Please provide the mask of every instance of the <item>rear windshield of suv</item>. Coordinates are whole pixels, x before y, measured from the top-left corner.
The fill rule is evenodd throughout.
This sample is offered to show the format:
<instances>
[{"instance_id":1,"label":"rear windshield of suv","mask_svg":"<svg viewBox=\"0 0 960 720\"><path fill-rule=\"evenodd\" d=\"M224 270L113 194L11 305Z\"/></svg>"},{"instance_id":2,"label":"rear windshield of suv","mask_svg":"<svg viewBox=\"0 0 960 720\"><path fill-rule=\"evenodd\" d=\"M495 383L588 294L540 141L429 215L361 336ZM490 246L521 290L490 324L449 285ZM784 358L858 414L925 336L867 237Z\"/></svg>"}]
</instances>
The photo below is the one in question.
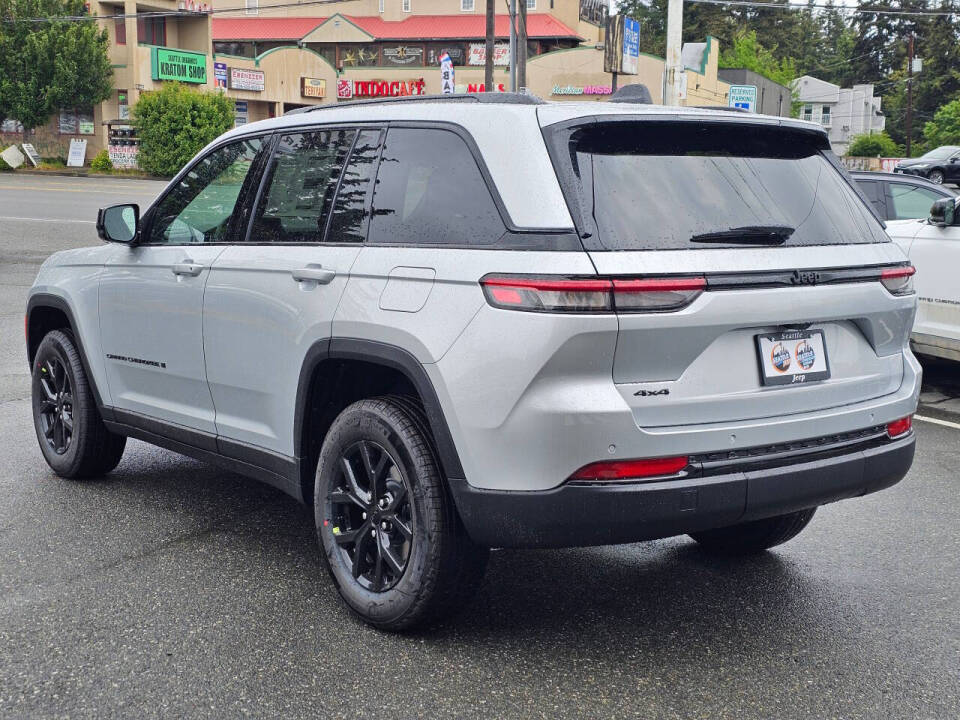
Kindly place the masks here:
<instances>
[{"instance_id":1,"label":"rear windshield of suv","mask_svg":"<svg viewBox=\"0 0 960 720\"><path fill-rule=\"evenodd\" d=\"M642 121L591 124L574 130L568 139L569 157L556 158L575 179L564 183L566 192L578 195L570 205L580 213L589 250L699 249L715 247L825 245L888 242L882 227L824 150L818 137L790 130L735 124Z\"/></svg>"}]
</instances>

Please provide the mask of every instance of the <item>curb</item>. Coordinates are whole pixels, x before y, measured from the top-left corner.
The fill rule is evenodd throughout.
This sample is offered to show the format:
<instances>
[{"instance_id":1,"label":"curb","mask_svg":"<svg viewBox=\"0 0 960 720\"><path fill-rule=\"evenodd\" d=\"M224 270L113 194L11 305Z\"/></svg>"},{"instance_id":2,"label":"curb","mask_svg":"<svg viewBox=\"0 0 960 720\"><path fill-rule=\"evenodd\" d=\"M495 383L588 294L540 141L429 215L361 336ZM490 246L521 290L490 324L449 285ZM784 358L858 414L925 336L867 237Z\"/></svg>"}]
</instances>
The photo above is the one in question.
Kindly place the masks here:
<instances>
[{"instance_id":1,"label":"curb","mask_svg":"<svg viewBox=\"0 0 960 720\"><path fill-rule=\"evenodd\" d=\"M85 169L58 169L54 170L40 169L22 169L15 170L13 174L18 174L44 176L77 177L86 177L98 179L119 180L152 180L160 182L168 182L170 178L160 177L144 174L126 174L92 173Z\"/></svg>"}]
</instances>

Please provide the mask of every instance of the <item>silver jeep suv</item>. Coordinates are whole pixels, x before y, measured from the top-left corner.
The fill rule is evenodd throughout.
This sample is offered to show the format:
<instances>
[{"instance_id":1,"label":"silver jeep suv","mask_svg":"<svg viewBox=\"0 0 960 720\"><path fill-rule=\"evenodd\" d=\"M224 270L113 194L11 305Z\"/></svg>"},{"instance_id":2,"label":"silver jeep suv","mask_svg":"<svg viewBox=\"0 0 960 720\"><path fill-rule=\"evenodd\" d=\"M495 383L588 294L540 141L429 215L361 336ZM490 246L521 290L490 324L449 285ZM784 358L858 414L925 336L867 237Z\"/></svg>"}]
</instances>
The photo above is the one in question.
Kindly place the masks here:
<instances>
[{"instance_id":1,"label":"silver jeep suv","mask_svg":"<svg viewBox=\"0 0 960 720\"><path fill-rule=\"evenodd\" d=\"M202 151L142 215L134 204L101 209L97 230L108 244L58 253L45 262L29 295L26 323L36 432L43 455L56 473L69 479L102 475L118 465L128 436L228 467L276 486L312 508L324 560L346 604L368 623L394 630L428 622L461 603L479 583L490 547L553 547L632 542L687 533L710 552L759 552L798 534L819 505L880 490L901 480L912 463L920 368L906 346L915 310L911 267L833 157L821 127L787 119L624 103L552 105L529 97L497 94L348 104L306 110L231 130Z\"/></svg>"}]
</instances>

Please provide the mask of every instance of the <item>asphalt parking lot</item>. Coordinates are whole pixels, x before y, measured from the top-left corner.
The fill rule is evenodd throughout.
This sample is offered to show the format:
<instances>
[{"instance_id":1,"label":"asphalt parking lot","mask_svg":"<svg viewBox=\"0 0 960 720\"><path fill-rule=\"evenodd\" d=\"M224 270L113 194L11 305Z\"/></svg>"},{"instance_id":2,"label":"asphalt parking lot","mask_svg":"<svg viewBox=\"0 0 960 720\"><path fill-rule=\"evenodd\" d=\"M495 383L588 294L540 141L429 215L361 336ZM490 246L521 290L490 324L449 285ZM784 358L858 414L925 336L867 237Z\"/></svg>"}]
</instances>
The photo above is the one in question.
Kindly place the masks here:
<instances>
[{"instance_id":1,"label":"asphalt parking lot","mask_svg":"<svg viewBox=\"0 0 960 720\"><path fill-rule=\"evenodd\" d=\"M620 547L550 551L496 551L480 593L460 618L428 632L401 636L379 633L358 623L343 609L321 568L310 517L286 495L242 477L132 440L116 472L95 482L64 482L49 472L37 448L30 417L28 372L23 343L23 311L27 290L41 261L55 250L96 243L93 222L97 206L130 200L146 204L162 185L148 181L0 175L0 718L216 717L763 718L960 718L960 429L958 373L949 364L929 366L923 413L947 423L917 421L918 451L912 472L889 491L822 508L804 534L773 552L742 562L706 557L685 537Z\"/></svg>"}]
</instances>

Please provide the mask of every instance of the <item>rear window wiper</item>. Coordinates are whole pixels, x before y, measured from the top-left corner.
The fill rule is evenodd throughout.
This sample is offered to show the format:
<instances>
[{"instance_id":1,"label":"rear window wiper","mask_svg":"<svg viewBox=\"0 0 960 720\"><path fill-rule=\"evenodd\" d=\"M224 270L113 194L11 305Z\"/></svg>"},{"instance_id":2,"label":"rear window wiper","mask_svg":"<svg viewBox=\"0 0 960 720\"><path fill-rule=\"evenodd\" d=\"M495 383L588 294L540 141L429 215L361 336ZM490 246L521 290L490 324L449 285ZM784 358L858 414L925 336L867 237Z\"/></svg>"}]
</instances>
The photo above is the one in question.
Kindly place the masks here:
<instances>
[{"instance_id":1,"label":"rear window wiper","mask_svg":"<svg viewBox=\"0 0 960 720\"><path fill-rule=\"evenodd\" d=\"M727 230L704 233L695 235L690 238L690 242L701 243L715 243L757 245L781 245L793 234L795 228L777 225L733 227Z\"/></svg>"}]
</instances>

